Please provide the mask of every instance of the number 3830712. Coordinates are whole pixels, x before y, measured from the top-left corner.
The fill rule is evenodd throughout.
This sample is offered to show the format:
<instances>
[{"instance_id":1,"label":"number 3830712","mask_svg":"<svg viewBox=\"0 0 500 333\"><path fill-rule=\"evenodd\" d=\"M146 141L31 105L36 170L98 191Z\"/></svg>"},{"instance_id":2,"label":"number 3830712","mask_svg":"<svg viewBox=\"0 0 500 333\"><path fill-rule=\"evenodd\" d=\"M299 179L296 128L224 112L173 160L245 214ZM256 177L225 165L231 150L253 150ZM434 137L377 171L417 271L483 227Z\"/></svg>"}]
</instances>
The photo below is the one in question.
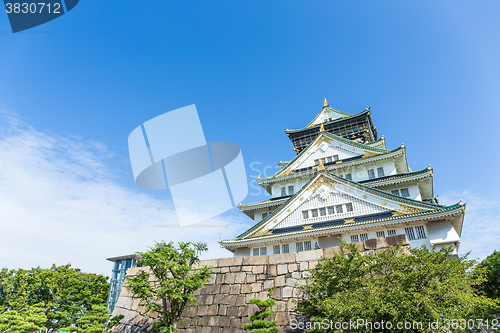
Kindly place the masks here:
<instances>
[{"instance_id":1,"label":"number 3830712","mask_svg":"<svg viewBox=\"0 0 500 333\"><path fill-rule=\"evenodd\" d=\"M12 13L19 14L17 13L23 14L30 13L32 14L46 12L44 13L49 13L60 14L61 5L58 3L50 4L52 3L38 3L32 2L34 3L6 3L6 11L8 14Z\"/></svg>"}]
</instances>

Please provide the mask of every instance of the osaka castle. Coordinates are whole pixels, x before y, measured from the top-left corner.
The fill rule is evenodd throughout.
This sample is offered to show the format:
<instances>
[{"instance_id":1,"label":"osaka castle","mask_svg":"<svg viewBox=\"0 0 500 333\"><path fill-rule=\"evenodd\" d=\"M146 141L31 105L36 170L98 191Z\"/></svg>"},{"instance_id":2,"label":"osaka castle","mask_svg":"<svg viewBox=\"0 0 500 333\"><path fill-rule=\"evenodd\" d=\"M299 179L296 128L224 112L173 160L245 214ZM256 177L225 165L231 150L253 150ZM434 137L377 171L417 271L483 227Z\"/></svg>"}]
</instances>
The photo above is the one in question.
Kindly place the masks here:
<instances>
[{"instance_id":1,"label":"osaka castle","mask_svg":"<svg viewBox=\"0 0 500 333\"><path fill-rule=\"evenodd\" d=\"M325 100L321 111L305 128L285 131L297 154L292 161L279 161L280 170L270 178L257 178L259 185L272 196L268 200L252 203L238 204L239 210L254 220L253 226L233 239L221 239L221 246L239 256L254 256L305 251L341 245L341 239L348 243L400 234L406 234L411 247L433 247L452 246L456 254L460 244L465 208L462 201L451 206L441 205L434 196L433 181L433 169L429 166L413 172L408 165L405 145L388 150L385 137L379 138L376 128L372 120L370 108L356 114L347 113L330 107Z\"/></svg>"}]
</instances>

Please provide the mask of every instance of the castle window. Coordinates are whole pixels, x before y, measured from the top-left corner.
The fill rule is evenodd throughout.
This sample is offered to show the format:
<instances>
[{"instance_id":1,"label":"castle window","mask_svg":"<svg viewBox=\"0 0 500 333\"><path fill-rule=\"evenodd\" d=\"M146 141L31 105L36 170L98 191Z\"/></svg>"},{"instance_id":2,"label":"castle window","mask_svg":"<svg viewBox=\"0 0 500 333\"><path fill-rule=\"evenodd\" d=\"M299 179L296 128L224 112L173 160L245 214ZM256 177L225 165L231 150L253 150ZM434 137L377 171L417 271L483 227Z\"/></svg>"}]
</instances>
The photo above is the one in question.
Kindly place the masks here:
<instances>
[{"instance_id":1,"label":"castle window","mask_svg":"<svg viewBox=\"0 0 500 333\"><path fill-rule=\"evenodd\" d=\"M400 188L401 196L404 197L408 197L410 196L408 188L402 188L401 190Z\"/></svg>"},{"instance_id":2,"label":"castle window","mask_svg":"<svg viewBox=\"0 0 500 333\"><path fill-rule=\"evenodd\" d=\"M405 227L405 232L409 240L414 240L416 239L415 236L413 227L407 227L406 229Z\"/></svg>"},{"instance_id":3,"label":"castle window","mask_svg":"<svg viewBox=\"0 0 500 333\"><path fill-rule=\"evenodd\" d=\"M352 175L350 174L346 174L345 177L346 179L351 180L352 180Z\"/></svg>"},{"instance_id":4,"label":"castle window","mask_svg":"<svg viewBox=\"0 0 500 333\"><path fill-rule=\"evenodd\" d=\"M319 164L319 159L315 159L314 161L316 166L317 165Z\"/></svg>"},{"instance_id":5,"label":"castle window","mask_svg":"<svg viewBox=\"0 0 500 333\"><path fill-rule=\"evenodd\" d=\"M311 209L312 217L318 217L318 210L317 209L313 209L312 211Z\"/></svg>"},{"instance_id":6,"label":"castle window","mask_svg":"<svg viewBox=\"0 0 500 333\"><path fill-rule=\"evenodd\" d=\"M366 233L362 234L360 234L360 240L363 241L368 239L368 234Z\"/></svg>"},{"instance_id":7,"label":"castle window","mask_svg":"<svg viewBox=\"0 0 500 333\"><path fill-rule=\"evenodd\" d=\"M334 155L333 157L334 161L338 161L339 160L339 156L338 155Z\"/></svg>"},{"instance_id":8,"label":"castle window","mask_svg":"<svg viewBox=\"0 0 500 333\"><path fill-rule=\"evenodd\" d=\"M311 241L305 241L304 244L304 250L307 251L308 251L312 249L312 246Z\"/></svg>"},{"instance_id":9,"label":"castle window","mask_svg":"<svg viewBox=\"0 0 500 333\"><path fill-rule=\"evenodd\" d=\"M332 161L332 157L330 156L326 158L327 163L331 163Z\"/></svg>"},{"instance_id":10,"label":"castle window","mask_svg":"<svg viewBox=\"0 0 500 333\"><path fill-rule=\"evenodd\" d=\"M260 250L260 255L267 255L267 248L265 247L261 247Z\"/></svg>"},{"instance_id":11,"label":"castle window","mask_svg":"<svg viewBox=\"0 0 500 333\"><path fill-rule=\"evenodd\" d=\"M297 252L301 252L304 251L303 243L301 242L297 242L296 244L296 248Z\"/></svg>"},{"instance_id":12,"label":"castle window","mask_svg":"<svg viewBox=\"0 0 500 333\"><path fill-rule=\"evenodd\" d=\"M391 190L391 194L396 195L398 195L399 197L400 194L398 189L394 190Z\"/></svg>"},{"instance_id":13,"label":"castle window","mask_svg":"<svg viewBox=\"0 0 500 333\"><path fill-rule=\"evenodd\" d=\"M343 213L342 205L338 205L334 207L336 207L336 212L339 214Z\"/></svg>"},{"instance_id":14,"label":"castle window","mask_svg":"<svg viewBox=\"0 0 500 333\"><path fill-rule=\"evenodd\" d=\"M282 244L282 253L289 253L289 244Z\"/></svg>"},{"instance_id":15,"label":"castle window","mask_svg":"<svg viewBox=\"0 0 500 333\"><path fill-rule=\"evenodd\" d=\"M327 207L328 209L328 214L330 215L335 214L334 208L332 205L331 207Z\"/></svg>"},{"instance_id":16,"label":"castle window","mask_svg":"<svg viewBox=\"0 0 500 333\"><path fill-rule=\"evenodd\" d=\"M320 216L326 216L326 208L319 208Z\"/></svg>"},{"instance_id":17,"label":"castle window","mask_svg":"<svg viewBox=\"0 0 500 333\"><path fill-rule=\"evenodd\" d=\"M390 229L392 230L387 230L387 234L388 236L392 236L396 235L396 230L394 229Z\"/></svg>"},{"instance_id":18,"label":"castle window","mask_svg":"<svg viewBox=\"0 0 500 333\"><path fill-rule=\"evenodd\" d=\"M253 256L259 256L259 248L254 248L253 251Z\"/></svg>"},{"instance_id":19,"label":"castle window","mask_svg":"<svg viewBox=\"0 0 500 333\"><path fill-rule=\"evenodd\" d=\"M357 235L351 235L350 238L351 238L351 242L358 242L359 240L359 236Z\"/></svg>"},{"instance_id":20,"label":"castle window","mask_svg":"<svg viewBox=\"0 0 500 333\"><path fill-rule=\"evenodd\" d=\"M377 173L378 177L384 177L385 175L384 176L384 171L383 167L379 167L378 169L377 167Z\"/></svg>"},{"instance_id":21,"label":"castle window","mask_svg":"<svg viewBox=\"0 0 500 333\"><path fill-rule=\"evenodd\" d=\"M294 187L293 185L289 185L288 188L288 194L290 195L294 193Z\"/></svg>"},{"instance_id":22,"label":"castle window","mask_svg":"<svg viewBox=\"0 0 500 333\"><path fill-rule=\"evenodd\" d=\"M286 187L281 187L281 196L286 196Z\"/></svg>"},{"instance_id":23,"label":"castle window","mask_svg":"<svg viewBox=\"0 0 500 333\"><path fill-rule=\"evenodd\" d=\"M377 231L376 233L376 237L379 238L385 238L385 231Z\"/></svg>"},{"instance_id":24,"label":"castle window","mask_svg":"<svg viewBox=\"0 0 500 333\"><path fill-rule=\"evenodd\" d=\"M353 211L353 207L352 203L347 203L346 206L346 210L347 212L351 212Z\"/></svg>"},{"instance_id":25,"label":"castle window","mask_svg":"<svg viewBox=\"0 0 500 333\"><path fill-rule=\"evenodd\" d=\"M425 231L423 226L417 226L415 227L417 235L417 239L421 239L426 238L426 236Z\"/></svg>"},{"instance_id":26,"label":"castle window","mask_svg":"<svg viewBox=\"0 0 500 333\"><path fill-rule=\"evenodd\" d=\"M375 178L375 174L374 169L371 169L367 170L368 175L368 179L373 179Z\"/></svg>"},{"instance_id":27,"label":"castle window","mask_svg":"<svg viewBox=\"0 0 500 333\"><path fill-rule=\"evenodd\" d=\"M280 245L274 245L273 248L273 254L280 254Z\"/></svg>"},{"instance_id":28,"label":"castle window","mask_svg":"<svg viewBox=\"0 0 500 333\"><path fill-rule=\"evenodd\" d=\"M309 217L308 211L306 210L304 211L302 211L303 217L303 219L308 219Z\"/></svg>"},{"instance_id":29,"label":"castle window","mask_svg":"<svg viewBox=\"0 0 500 333\"><path fill-rule=\"evenodd\" d=\"M266 213L262 213L262 219L264 219L268 216L268 212L264 212Z\"/></svg>"}]
</instances>

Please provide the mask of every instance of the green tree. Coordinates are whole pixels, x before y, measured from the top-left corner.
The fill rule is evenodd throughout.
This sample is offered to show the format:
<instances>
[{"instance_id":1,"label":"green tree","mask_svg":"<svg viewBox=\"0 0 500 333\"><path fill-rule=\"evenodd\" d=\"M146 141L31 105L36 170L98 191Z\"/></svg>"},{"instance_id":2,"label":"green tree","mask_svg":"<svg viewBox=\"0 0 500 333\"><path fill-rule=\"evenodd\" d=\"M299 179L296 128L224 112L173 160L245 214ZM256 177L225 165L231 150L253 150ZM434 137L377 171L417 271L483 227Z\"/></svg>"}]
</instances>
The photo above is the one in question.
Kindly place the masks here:
<instances>
[{"instance_id":1,"label":"green tree","mask_svg":"<svg viewBox=\"0 0 500 333\"><path fill-rule=\"evenodd\" d=\"M479 264L479 267L485 275L485 280L480 285L478 289L483 291L488 297L495 299L500 299L500 251L495 251L485 259Z\"/></svg>"},{"instance_id":2,"label":"green tree","mask_svg":"<svg viewBox=\"0 0 500 333\"><path fill-rule=\"evenodd\" d=\"M251 322L243 325L243 329L250 329L252 333L278 333L279 329L275 327L278 323L275 321L270 321L266 320L266 318L275 314L270 308L275 305L275 301L270 298L263 300L257 299L259 298L255 298L250 300L250 302L257 305L259 309L252 315L248 318ZM271 297L273 289L271 287L267 296Z\"/></svg>"},{"instance_id":3,"label":"green tree","mask_svg":"<svg viewBox=\"0 0 500 333\"><path fill-rule=\"evenodd\" d=\"M0 314L0 332L9 332L24 333L37 332L46 330L45 323L46 325L47 320L44 309L40 307L36 306L27 306L21 311L14 310L6 311Z\"/></svg>"},{"instance_id":4,"label":"green tree","mask_svg":"<svg viewBox=\"0 0 500 333\"><path fill-rule=\"evenodd\" d=\"M111 318L105 305L92 305L92 309L86 312L82 317L77 320L77 325L68 327L61 328L60 331L65 332L69 332L73 333L76 332L93 333L110 332L113 327L119 324L119 320L125 316L122 315Z\"/></svg>"},{"instance_id":5,"label":"green tree","mask_svg":"<svg viewBox=\"0 0 500 333\"><path fill-rule=\"evenodd\" d=\"M146 252L137 252L142 258L138 264L149 267L150 271L142 270L135 276L129 280L126 285L135 297L141 300L141 305L146 307L143 314L150 312L158 312L160 316L158 321L154 325L154 329L163 332L174 332L181 315L189 303L196 304L196 299L192 293L205 285L209 280L212 267L196 267L200 262L199 255L208 249L206 243L179 242L177 248L172 243L158 242ZM149 280L152 274L158 282L152 285Z\"/></svg>"},{"instance_id":6,"label":"green tree","mask_svg":"<svg viewBox=\"0 0 500 333\"><path fill-rule=\"evenodd\" d=\"M475 261L466 258L450 259L452 248L445 248L439 251L431 251L425 248L405 248L398 246L386 251L380 251L369 254L362 254L354 244L342 244L339 253L334 253L331 258L322 260L310 274L303 289L307 297L298 302L297 310L310 318L317 324L325 323L325 327L318 325L310 332L327 332L331 331L346 332L353 331L374 332L394 332L397 323L412 323L411 327L398 329L398 331L415 332L440 332L461 331L446 320L465 320L482 318L491 319L490 314L496 303L476 292L474 286L481 282L473 271ZM335 327L335 323L348 323L350 322L365 324L357 326ZM374 323L389 323L393 325L392 329L376 327ZM433 326L438 320L438 327Z\"/></svg>"},{"instance_id":7,"label":"green tree","mask_svg":"<svg viewBox=\"0 0 500 333\"><path fill-rule=\"evenodd\" d=\"M1 269L0 274L0 314L5 315L5 313L13 311L19 319L26 313L35 309L43 309L43 317L45 321L43 325L48 333L59 331L62 327L77 326L81 324L77 321L91 311L93 305L102 305L106 303L109 285L105 276L89 273L84 273L79 270L68 265L58 266L53 265L50 269L33 268L29 270L20 269L16 270Z\"/></svg>"}]
</instances>

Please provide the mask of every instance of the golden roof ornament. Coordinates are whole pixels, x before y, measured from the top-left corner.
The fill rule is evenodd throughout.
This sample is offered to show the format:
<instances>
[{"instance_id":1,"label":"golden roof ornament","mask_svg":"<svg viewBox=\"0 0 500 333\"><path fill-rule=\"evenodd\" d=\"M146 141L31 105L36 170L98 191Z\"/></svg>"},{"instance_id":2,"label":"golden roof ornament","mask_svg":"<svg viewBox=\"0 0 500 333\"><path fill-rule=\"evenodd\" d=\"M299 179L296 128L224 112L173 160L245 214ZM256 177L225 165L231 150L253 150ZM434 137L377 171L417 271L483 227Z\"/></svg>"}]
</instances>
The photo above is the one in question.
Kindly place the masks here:
<instances>
[{"instance_id":1,"label":"golden roof ornament","mask_svg":"<svg viewBox=\"0 0 500 333\"><path fill-rule=\"evenodd\" d=\"M325 97L324 102L324 108L329 106L327 102L327 100Z\"/></svg>"},{"instance_id":2,"label":"golden roof ornament","mask_svg":"<svg viewBox=\"0 0 500 333\"><path fill-rule=\"evenodd\" d=\"M320 159L317 167L317 171L325 171L325 167L322 160Z\"/></svg>"},{"instance_id":3,"label":"golden roof ornament","mask_svg":"<svg viewBox=\"0 0 500 333\"><path fill-rule=\"evenodd\" d=\"M324 124L322 123L321 122L319 131L320 133L325 131Z\"/></svg>"}]
</instances>

